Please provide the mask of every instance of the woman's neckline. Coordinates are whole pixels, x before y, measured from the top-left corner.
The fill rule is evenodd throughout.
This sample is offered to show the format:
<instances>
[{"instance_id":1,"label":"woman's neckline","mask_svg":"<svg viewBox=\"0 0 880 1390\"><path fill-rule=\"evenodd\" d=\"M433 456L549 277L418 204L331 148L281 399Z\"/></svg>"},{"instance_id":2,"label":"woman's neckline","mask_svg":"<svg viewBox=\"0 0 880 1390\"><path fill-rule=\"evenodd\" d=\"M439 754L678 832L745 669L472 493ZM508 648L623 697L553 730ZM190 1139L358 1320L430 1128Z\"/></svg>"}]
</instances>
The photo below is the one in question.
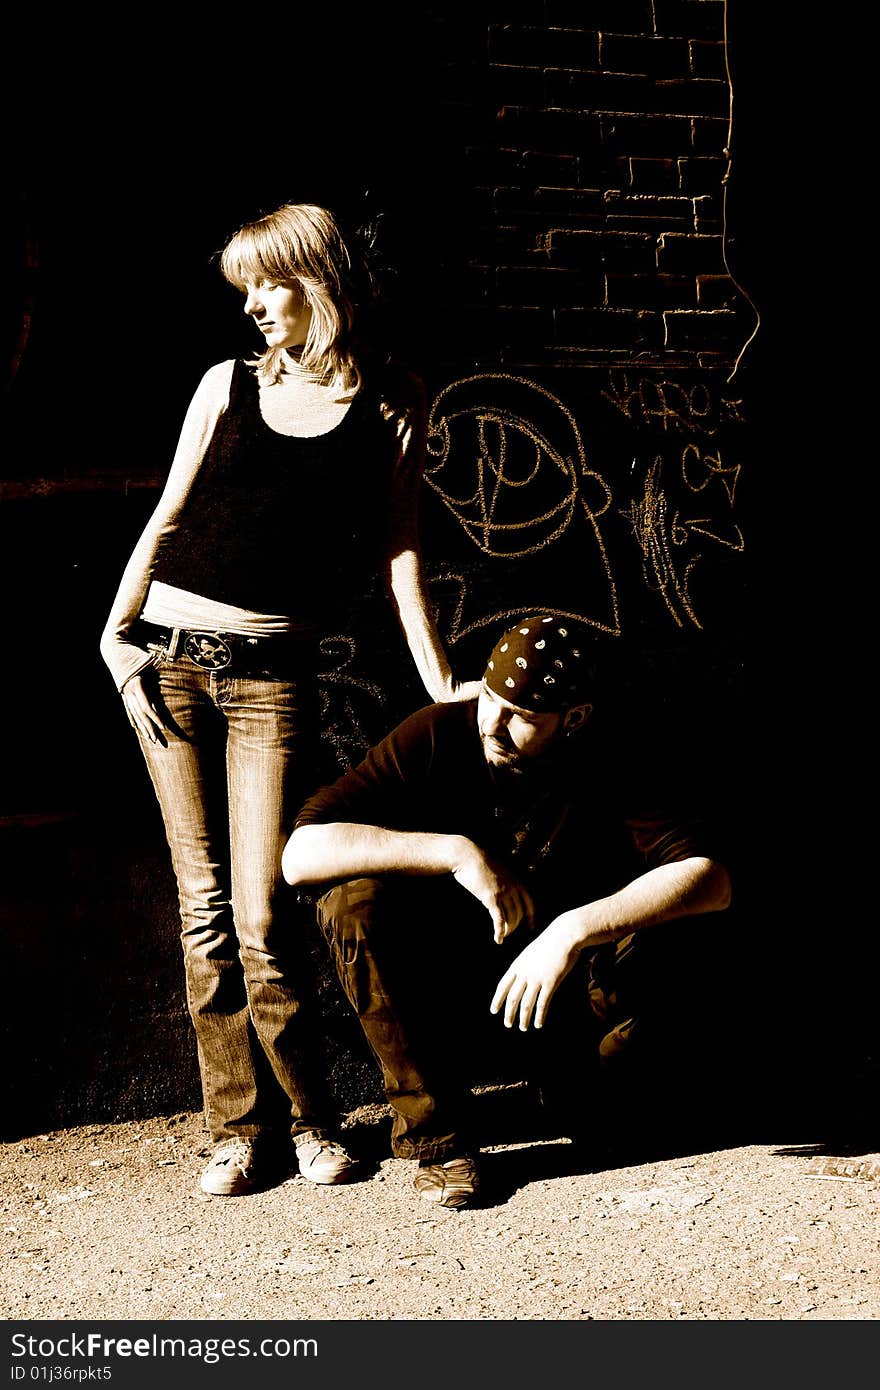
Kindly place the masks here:
<instances>
[{"instance_id":1,"label":"woman's neckline","mask_svg":"<svg viewBox=\"0 0 880 1390\"><path fill-rule=\"evenodd\" d=\"M328 407L343 407L330 427L313 433L296 433L278 429L263 413L264 392L288 389L292 394L302 390L314 399L319 393L329 391L328 387L323 386L316 374L307 369L299 368L294 364L290 369L286 369L281 381L264 387L257 377L257 409L262 425L269 434L280 439L306 440L327 438L341 428L349 417L353 403L359 395L359 391L353 392L348 400L343 399L327 400Z\"/></svg>"}]
</instances>

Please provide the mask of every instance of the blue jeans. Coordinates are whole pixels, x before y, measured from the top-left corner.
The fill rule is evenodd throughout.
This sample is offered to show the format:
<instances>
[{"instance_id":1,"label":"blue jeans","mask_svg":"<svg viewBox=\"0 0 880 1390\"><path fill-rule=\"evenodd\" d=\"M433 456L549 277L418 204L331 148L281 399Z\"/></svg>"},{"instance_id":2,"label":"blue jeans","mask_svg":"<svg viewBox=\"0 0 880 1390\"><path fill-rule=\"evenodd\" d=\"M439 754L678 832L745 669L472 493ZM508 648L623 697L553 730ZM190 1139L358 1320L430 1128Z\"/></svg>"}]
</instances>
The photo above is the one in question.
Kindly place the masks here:
<instances>
[{"instance_id":1,"label":"blue jeans","mask_svg":"<svg viewBox=\"0 0 880 1390\"><path fill-rule=\"evenodd\" d=\"M281 852L297 811L307 792L315 725L312 681L301 677L280 679L231 675L194 666L184 654L172 660L166 654L143 678L170 731L164 743L140 741L162 813L179 892L188 1006L196 1034L207 1124L213 1138L278 1136L329 1126L330 1100L320 1068L308 956L292 916L292 896L280 877Z\"/></svg>"}]
</instances>

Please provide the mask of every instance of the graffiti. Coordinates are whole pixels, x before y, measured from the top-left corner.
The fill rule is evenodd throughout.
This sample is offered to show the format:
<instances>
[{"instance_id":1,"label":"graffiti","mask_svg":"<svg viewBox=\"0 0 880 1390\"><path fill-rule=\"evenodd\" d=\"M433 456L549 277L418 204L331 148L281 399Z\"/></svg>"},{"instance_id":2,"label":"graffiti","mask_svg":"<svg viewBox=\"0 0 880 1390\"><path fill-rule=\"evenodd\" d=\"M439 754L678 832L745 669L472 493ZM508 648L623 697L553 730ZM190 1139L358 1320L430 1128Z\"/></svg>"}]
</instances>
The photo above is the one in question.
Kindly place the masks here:
<instances>
[{"instance_id":1,"label":"graffiti","mask_svg":"<svg viewBox=\"0 0 880 1390\"><path fill-rule=\"evenodd\" d=\"M739 464L725 466L722 460L720 447L715 455L702 453L696 444L691 443L684 447L681 460L681 474L686 487L692 492L697 493L703 492L713 480L717 479L725 489L731 507L734 501L735 492L741 469Z\"/></svg>"},{"instance_id":2,"label":"graffiti","mask_svg":"<svg viewBox=\"0 0 880 1390\"><path fill-rule=\"evenodd\" d=\"M692 383L647 377L632 378L628 372L610 371L608 377L608 388L600 393L615 408L634 424L657 427L665 433L671 432L715 436L723 424L729 422L743 422L743 400L719 397L715 400L707 384L702 382Z\"/></svg>"},{"instance_id":3,"label":"graffiti","mask_svg":"<svg viewBox=\"0 0 880 1390\"><path fill-rule=\"evenodd\" d=\"M340 634L322 639L320 644L321 664L318 683L321 706L320 717L321 737L329 745L342 768L346 770L361 759L381 728L380 714L383 704L383 691L379 684L355 673L351 669L357 658L357 644L355 638Z\"/></svg>"},{"instance_id":4,"label":"graffiti","mask_svg":"<svg viewBox=\"0 0 880 1390\"><path fill-rule=\"evenodd\" d=\"M744 539L740 528L731 521L728 533L709 516L690 517L674 506L663 483L664 457L658 454L648 470L642 494L620 513L628 521L642 554L642 573L647 589L659 593L677 626L684 627L686 620L702 631L703 624L696 612L691 590L692 575L703 557L702 540L707 540L735 552L744 550ZM729 479L734 470L722 469L719 458L711 460L706 479L696 488L691 484L682 464L683 479L692 492L701 492L717 476L721 482L732 505L736 478Z\"/></svg>"},{"instance_id":5,"label":"graffiti","mask_svg":"<svg viewBox=\"0 0 880 1390\"><path fill-rule=\"evenodd\" d=\"M535 556L571 536L575 591L590 593L590 602L599 605L598 613L571 615L613 634L620 632L615 582L598 522L611 506L611 491L599 473L589 466L578 425L571 411L553 394L528 378L490 373L461 379L441 390L429 415L425 480L477 550L490 559L507 561ZM461 622L461 633L494 622L501 611ZM522 612L514 604L504 612ZM596 572L583 579L589 567Z\"/></svg>"},{"instance_id":6,"label":"graffiti","mask_svg":"<svg viewBox=\"0 0 880 1390\"><path fill-rule=\"evenodd\" d=\"M629 566L636 588L680 629L705 629L711 591L709 566L746 549L743 534L733 515L743 469L725 426L741 419L740 402L721 400L712 382L656 380L621 372L609 374L607 391L598 382L592 402L625 417L609 435L603 419L596 421L604 459L601 473L588 453L575 415L558 396L528 378L490 372L462 378L440 390L429 412L422 537L431 600L439 632L463 680L475 676L470 664L480 661L482 637L541 608L618 638L622 631L614 567ZM354 765L385 728L386 694L395 679L394 671L376 665L357 627L355 636L341 632L322 641L319 677L324 743L342 769ZM650 449L633 460L629 438L651 425L655 430Z\"/></svg>"},{"instance_id":7,"label":"graffiti","mask_svg":"<svg viewBox=\"0 0 880 1390\"><path fill-rule=\"evenodd\" d=\"M495 609L469 621L465 621L466 602L471 595L468 577L450 569L443 569L431 576L430 585L432 596L440 597L444 590L451 591L451 598L447 592L438 606L446 610L443 626L443 635L447 646L452 647L476 631L495 626L506 627L540 609L552 613L558 617L583 622L584 618L580 612L541 603L536 600L519 605ZM598 628L598 624L592 622L591 626Z\"/></svg>"}]
</instances>

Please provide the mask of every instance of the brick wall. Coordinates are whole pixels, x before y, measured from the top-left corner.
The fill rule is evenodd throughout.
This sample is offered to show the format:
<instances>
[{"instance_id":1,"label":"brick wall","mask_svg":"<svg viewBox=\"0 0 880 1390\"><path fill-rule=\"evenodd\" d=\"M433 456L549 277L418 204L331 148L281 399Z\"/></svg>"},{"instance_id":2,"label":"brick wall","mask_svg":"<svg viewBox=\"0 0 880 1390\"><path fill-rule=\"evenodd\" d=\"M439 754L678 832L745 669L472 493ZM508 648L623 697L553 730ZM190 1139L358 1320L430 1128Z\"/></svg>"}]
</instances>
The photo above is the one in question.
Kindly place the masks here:
<instances>
[{"instance_id":1,"label":"brick wall","mask_svg":"<svg viewBox=\"0 0 880 1390\"><path fill-rule=\"evenodd\" d=\"M463 153L465 182L473 189L471 243L465 284L477 361L508 365L731 366L751 326L745 304L727 270L724 198L731 96L727 73L724 0L523 0L471 6L467 20L435 6L430 19L440 57L439 103L444 123L454 127Z\"/></svg>"}]
</instances>

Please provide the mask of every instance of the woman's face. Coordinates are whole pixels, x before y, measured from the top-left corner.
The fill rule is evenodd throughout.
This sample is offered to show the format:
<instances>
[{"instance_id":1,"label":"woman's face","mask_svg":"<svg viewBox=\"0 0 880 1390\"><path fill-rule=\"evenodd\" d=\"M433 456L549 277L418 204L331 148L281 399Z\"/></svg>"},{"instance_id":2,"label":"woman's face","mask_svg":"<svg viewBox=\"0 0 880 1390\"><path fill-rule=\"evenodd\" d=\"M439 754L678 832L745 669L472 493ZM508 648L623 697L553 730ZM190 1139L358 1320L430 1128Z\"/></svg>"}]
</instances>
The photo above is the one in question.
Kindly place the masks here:
<instances>
[{"instance_id":1,"label":"woman's face","mask_svg":"<svg viewBox=\"0 0 880 1390\"><path fill-rule=\"evenodd\" d=\"M296 284L271 282L262 279L259 283L246 283L244 313L251 317L263 335L268 346L288 349L302 346L306 340L313 313Z\"/></svg>"}]
</instances>

